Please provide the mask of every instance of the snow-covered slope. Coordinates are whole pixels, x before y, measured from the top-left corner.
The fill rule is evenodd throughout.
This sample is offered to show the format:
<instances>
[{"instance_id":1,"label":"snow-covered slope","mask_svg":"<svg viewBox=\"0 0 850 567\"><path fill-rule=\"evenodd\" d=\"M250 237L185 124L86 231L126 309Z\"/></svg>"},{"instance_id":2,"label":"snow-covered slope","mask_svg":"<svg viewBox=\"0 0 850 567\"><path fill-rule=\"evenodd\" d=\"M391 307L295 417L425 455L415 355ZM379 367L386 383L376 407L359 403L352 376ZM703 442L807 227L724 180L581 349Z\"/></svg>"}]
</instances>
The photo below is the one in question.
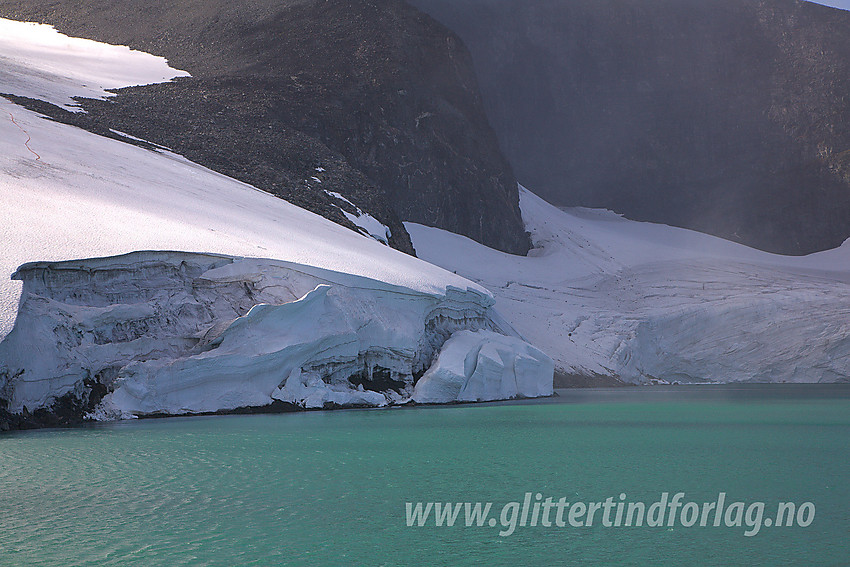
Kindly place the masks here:
<instances>
[{"instance_id":1,"label":"snow-covered slope","mask_svg":"<svg viewBox=\"0 0 850 567\"><path fill-rule=\"evenodd\" d=\"M467 280L387 247L261 191L198 166L174 154L153 152L43 119L37 115L0 99L0 107L15 118L0 119L0 239L3 243L0 272L11 275L20 264L32 261L50 261L121 254L137 250L169 249L275 258L359 275L426 292L439 292L449 285L464 289L470 284ZM0 278L0 337L11 329L20 289L5 277ZM38 153L38 159L27 147Z\"/></svg>"},{"instance_id":2,"label":"snow-covered slope","mask_svg":"<svg viewBox=\"0 0 850 567\"><path fill-rule=\"evenodd\" d=\"M527 257L512 256L488 249L466 238L419 225L406 224L420 257L478 282L497 295L497 307L525 338L555 359L558 368L567 373L611 375L630 381L786 381L809 382L847 380L850 375L850 241L837 249L800 258L773 255L699 233L656 224L629 221L611 212L585 209L559 210L522 188L520 207L536 247Z\"/></svg>"},{"instance_id":3,"label":"snow-covered slope","mask_svg":"<svg viewBox=\"0 0 850 567\"><path fill-rule=\"evenodd\" d=\"M283 400L300 405L321 406L324 402L374 405L401 400L412 394L413 375L423 373L454 331L466 329L515 334L491 308L492 296L483 288L462 277L395 250L259 190L196 165L168 151L150 151L48 120L0 97L0 275L0 356L0 396L15 411L50 405L55 398L69 393L84 403L102 386L112 393L100 414L210 411ZM101 85L86 56L64 74L43 69L64 68L69 51L51 48L29 53L25 48L0 41L0 55L15 60L0 77L0 92L42 97L49 102L67 104L71 96L97 96L103 92L83 85ZM156 57L105 46L104 54L119 57L125 82L162 80L180 73L161 69L159 78L148 72ZM376 394L354 394L355 384L347 379L388 369L401 383L394 398L385 387ZM528 346L516 338L502 338L509 347L503 365L525 356ZM543 363L531 379L541 382L537 390L551 393L551 370ZM37 262L18 271L26 292L8 277L26 262ZM30 70L44 89L30 90ZM495 396L512 390L499 386Z\"/></svg>"}]
</instances>

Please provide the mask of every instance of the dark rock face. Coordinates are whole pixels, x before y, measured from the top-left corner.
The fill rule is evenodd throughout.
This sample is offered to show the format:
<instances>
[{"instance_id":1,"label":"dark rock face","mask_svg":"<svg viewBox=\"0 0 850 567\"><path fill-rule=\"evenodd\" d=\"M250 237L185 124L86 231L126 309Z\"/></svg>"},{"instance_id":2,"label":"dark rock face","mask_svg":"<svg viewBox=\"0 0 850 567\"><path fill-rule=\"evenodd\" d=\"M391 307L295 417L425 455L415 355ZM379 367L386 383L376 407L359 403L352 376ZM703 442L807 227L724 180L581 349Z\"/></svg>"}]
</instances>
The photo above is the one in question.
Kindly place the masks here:
<instances>
[{"instance_id":1,"label":"dark rock face","mask_svg":"<svg viewBox=\"0 0 850 567\"><path fill-rule=\"evenodd\" d=\"M410 0L459 34L473 54L487 112L519 180L555 204L611 208L632 218L693 228L774 252L800 254L837 246L850 235L850 13L796 0L454 0Z\"/></svg>"},{"instance_id":2,"label":"dark rock face","mask_svg":"<svg viewBox=\"0 0 850 567\"><path fill-rule=\"evenodd\" d=\"M129 46L166 57L171 65L194 75L171 83L123 89L114 100L84 102L88 115L71 115L56 109L40 109L58 118L107 135L110 128L165 146L201 164L254 185L353 228L339 210L346 205L324 192L339 192L390 227L392 247L414 252L400 219L439 226L508 252L525 253L530 245L521 220L515 179L484 113L469 54L458 38L437 22L399 0L255 0L231 3L224 0L123 0L119 3L108 0L0 0L1 17L54 24L63 33Z\"/></svg>"},{"instance_id":3,"label":"dark rock face","mask_svg":"<svg viewBox=\"0 0 850 567\"><path fill-rule=\"evenodd\" d=\"M31 412L26 407L22 413L12 413L7 410L8 404L7 400L0 398L0 433L11 431L46 428L70 427L80 425L85 422L84 416L93 409L106 393L102 385L95 382L87 380L84 389L77 395L70 393L57 398L46 408L38 408Z\"/></svg>"}]
</instances>

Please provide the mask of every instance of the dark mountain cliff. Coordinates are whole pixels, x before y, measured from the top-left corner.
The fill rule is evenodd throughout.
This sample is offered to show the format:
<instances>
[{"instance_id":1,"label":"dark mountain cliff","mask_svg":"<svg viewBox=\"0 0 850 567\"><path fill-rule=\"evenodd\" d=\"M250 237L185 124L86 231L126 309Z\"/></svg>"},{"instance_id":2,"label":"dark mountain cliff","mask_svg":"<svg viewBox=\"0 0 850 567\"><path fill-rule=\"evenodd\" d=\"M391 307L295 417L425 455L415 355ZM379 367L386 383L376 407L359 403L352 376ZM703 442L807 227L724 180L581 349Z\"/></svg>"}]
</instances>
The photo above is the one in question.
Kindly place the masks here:
<instances>
[{"instance_id":1,"label":"dark mountain cliff","mask_svg":"<svg viewBox=\"0 0 850 567\"><path fill-rule=\"evenodd\" d=\"M488 115L519 180L557 205L579 205L611 208L635 219L656 221L701 230L774 252L800 254L837 246L850 235L850 13L794 0L411 0L459 34L472 52Z\"/></svg>"},{"instance_id":2,"label":"dark mountain cliff","mask_svg":"<svg viewBox=\"0 0 850 567\"><path fill-rule=\"evenodd\" d=\"M168 147L201 164L254 185L351 227L339 209L350 207L324 191L339 192L390 227L392 246L412 253L410 239L399 220L409 220L446 228L508 252L523 253L529 248L518 207L516 181L484 113L469 54L457 36L426 15L399 0L255 0L231 3L224 0L60 0L0 1L0 17L53 24L62 33L125 45L168 58L170 64L193 75L165 84L123 89L110 101L84 101L88 115L74 115L30 102L55 117L107 135L112 128Z\"/></svg>"}]
</instances>

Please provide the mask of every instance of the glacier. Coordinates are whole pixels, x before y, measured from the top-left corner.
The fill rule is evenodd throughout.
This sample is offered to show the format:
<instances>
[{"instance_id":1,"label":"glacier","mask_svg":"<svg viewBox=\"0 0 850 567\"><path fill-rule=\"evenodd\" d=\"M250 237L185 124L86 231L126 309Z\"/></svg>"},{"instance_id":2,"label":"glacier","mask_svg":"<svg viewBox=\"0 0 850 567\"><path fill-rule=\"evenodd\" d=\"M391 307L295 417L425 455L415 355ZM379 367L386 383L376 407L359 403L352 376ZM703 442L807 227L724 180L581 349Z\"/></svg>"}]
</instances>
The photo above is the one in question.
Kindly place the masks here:
<instances>
[{"instance_id":1,"label":"glacier","mask_svg":"<svg viewBox=\"0 0 850 567\"><path fill-rule=\"evenodd\" d=\"M410 402L437 403L547 396L552 394L553 362L525 342L492 311L493 297L472 288L446 287L442 293L429 293L369 278L280 260L168 251L140 251L118 256L59 262L38 262L22 265L13 276L24 284L15 327L0 345L0 394L13 414L47 407L68 395L96 419L113 419L162 414L177 415L269 406L277 400L295 408L376 407ZM478 359L461 392L440 385L458 377L445 375L446 359Z\"/></svg>"},{"instance_id":2,"label":"glacier","mask_svg":"<svg viewBox=\"0 0 850 567\"><path fill-rule=\"evenodd\" d=\"M484 288L462 277L402 253L256 189L200 167L172 153L150 151L40 118L35 114L10 103L9 108L31 137L41 159L32 158L10 121L0 123L0 164L2 254L0 268L9 275L20 265L38 258L58 269L21 266L16 279L0 279L0 339L0 367L4 367L0 396L14 412L47 407L66 394L86 406L92 393L114 388L120 370L123 387L91 414L101 419L155 413L194 413L267 404L275 400L308 408L330 405L380 405L405 402L411 395L412 377L427 369L427 359L448 337L440 319L442 310L450 322L457 296L487 312L488 326L510 335L516 333L487 304L491 296ZM104 274L95 258L137 254L142 250L188 250L241 258L266 257L269 274L283 274L282 264L303 277L300 284L283 294L283 283L268 285L263 294L256 294L255 301L279 307L301 298L316 306L311 295L322 282L334 284L327 300L338 302L348 288L380 289L371 295L370 306L389 301L370 313L393 313L397 324L394 331L382 330L384 343L373 337L363 351L350 340L351 330L327 328L341 343L333 347L349 356L344 364L403 375L404 384L377 392L350 386L343 378L354 375L333 366L305 366L299 375L285 382L269 374L246 386L244 391L216 398L210 386L187 387L168 398L165 376L191 381L192 364L198 372L216 356L192 351L200 333L241 316L268 325L253 303L195 320L198 298L185 304L145 303L150 286L162 285L168 291L171 280L150 267L180 253L149 252L150 258L137 257L120 271L125 275L112 282L131 295L102 296L91 305L75 304L90 295L85 274ZM64 283L77 291L64 293L30 277L34 273L76 275ZM249 287L262 279L259 267L241 260L239 280ZM113 330L149 329L149 333L126 340L112 339ZM229 330L216 355L236 344L239 326ZM270 350L239 367L253 377L254 362L276 358ZM412 338L412 333L427 336L428 349ZM235 357L218 360L234 371ZM209 285L215 273L205 269L204 285ZM402 333L397 328L404 320L413 325ZM478 329L484 324L477 320L463 328ZM349 358L352 347L358 351L359 363ZM540 377L551 388L552 373ZM142 390L151 395L148 403L140 400ZM256 343L243 336L245 350ZM274 317L286 317L287 309L279 309ZM370 366L364 360L381 359ZM165 318L173 327L163 328Z\"/></svg>"},{"instance_id":3,"label":"glacier","mask_svg":"<svg viewBox=\"0 0 850 567\"><path fill-rule=\"evenodd\" d=\"M521 357L529 347L492 307L492 295L484 288L460 276L396 250L246 184L211 171L161 147L143 148L52 121L1 96L5 119L0 120L0 398L0 412L24 413L61 407L96 419L214 412L246 407L305 408L394 405L412 401L415 381L429 369L448 340L460 331L495 333ZM184 74L153 55L65 36L46 26L0 20L0 61L0 92L40 99L76 112L76 97L109 97L108 89L169 80ZM552 373L541 363L538 391L551 395ZM386 236L386 227L367 226L365 231Z\"/></svg>"},{"instance_id":4,"label":"glacier","mask_svg":"<svg viewBox=\"0 0 850 567\"><path fill-rule=\"evenodd\" d=\"M610 211L579 208L559 210L521 186L520 203L524 221L536 247L524 258L489 249L464 237L414 223L405 223L420 257L466 277L492 291L498 310L527 340L555 360L558 373L583 377L608 377L630 383L789 382L842 382L850 380L850 241L835 249L796 258L771 254L697 232L658 224L632 221Z\"/></svg>"},{"instance_id":5,"label":"glacier","mask_svg":"<svg viewBox=\"0 0 850 567\"><path fill-rule=\"evenodd\" d=\"M448 400L466 402L472 402L507 399L544 397L553 394L548 380L540 380L538 376L548 376L554 373L554 362L539 350L515 337L506 336L486 330L462 330L452 334L442 347L436 360L414 386L413 400L420 403L444 403Z\"/></svg>"},{"instance_id":6,"label":"glacier","mask_svg":"<svg viewBox=\"0 0 850 567\"><path fill-rule=\"evenodd\" d=\"M526 258L505 254L442 230L406 223L421 261L378 243L388 230L357 209L361 235L244 184L201 167L164 148L145 149L54 122L0 97L9 119L0 120L0 274L16 274L0 280L0 409L23 413L68 401L94 419L201 413L268 407L314 408L479 401L552 395L552 372L611 377L631 383L700 382L833 382L850 380L850 245L801 258L779 257L688 230L630 221L608 211L556 208L520 187L520 208L535 245ZM75 96L106 97L112 88L181 77L160 58L114 46L74 41L46 27L0 20L0 29L10 31L0 42L0 92L36 98L76 111Z\"/></svg>"}]
</instances>

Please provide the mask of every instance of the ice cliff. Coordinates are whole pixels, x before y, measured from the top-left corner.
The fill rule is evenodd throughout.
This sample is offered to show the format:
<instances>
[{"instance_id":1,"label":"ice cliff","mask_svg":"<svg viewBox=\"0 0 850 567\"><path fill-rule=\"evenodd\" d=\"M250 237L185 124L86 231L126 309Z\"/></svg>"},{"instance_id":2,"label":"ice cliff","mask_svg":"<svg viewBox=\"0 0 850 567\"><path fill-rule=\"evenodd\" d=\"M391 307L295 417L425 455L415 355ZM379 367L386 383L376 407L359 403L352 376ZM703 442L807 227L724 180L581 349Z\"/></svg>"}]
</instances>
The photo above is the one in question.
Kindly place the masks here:
<instances>
[{"instance_id":1,"label":"ice cliff","mask_svg":"<svg viewBox=\"0 0 850 567\"><path fill-rule=\"evenodd\" d=\"M0 346L0 395L12 413L51 406L57 399L69 397L93 417L104 419L155 414L185 414L268 406L278 401L304 408L340 406L382 406L411 400L434 403L551 395L553 364L548 357L527 344L492 310L493 297L476 289L447 286L442 293L428 292L364 277L290 262L211 254L148 251L88 260L31 263L21 266L13 276L24 284L15 326Z\"/></svg>"},{"instance_id":2,"label":"ice cliff","mask_svg":"<svg viewBox=\"0 0 850 567\"><path fill-rule=\"evenodd\" d=\"M531 398L551 395L552 391L548 381L538 378L553 373L554 365L550 358L530 345L518 342L515 338L505 336L485 330L473 331L463 330L453 334L443 346L437 359L417 383L414 392L414 401L425 403L441 403L445 400L479 401L519 397Z\"/></svg>"}]
</instances>

